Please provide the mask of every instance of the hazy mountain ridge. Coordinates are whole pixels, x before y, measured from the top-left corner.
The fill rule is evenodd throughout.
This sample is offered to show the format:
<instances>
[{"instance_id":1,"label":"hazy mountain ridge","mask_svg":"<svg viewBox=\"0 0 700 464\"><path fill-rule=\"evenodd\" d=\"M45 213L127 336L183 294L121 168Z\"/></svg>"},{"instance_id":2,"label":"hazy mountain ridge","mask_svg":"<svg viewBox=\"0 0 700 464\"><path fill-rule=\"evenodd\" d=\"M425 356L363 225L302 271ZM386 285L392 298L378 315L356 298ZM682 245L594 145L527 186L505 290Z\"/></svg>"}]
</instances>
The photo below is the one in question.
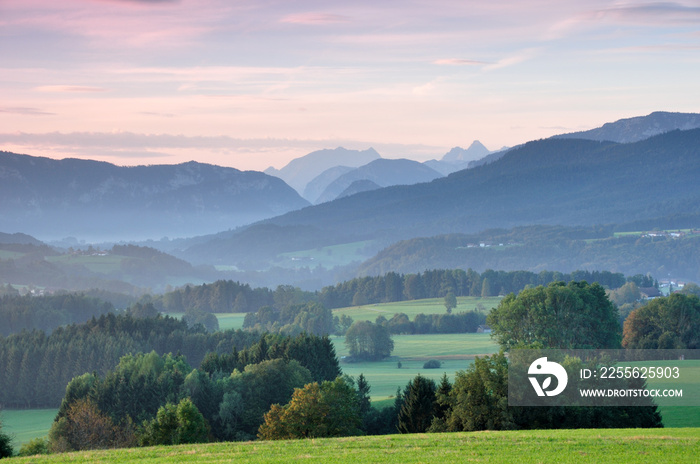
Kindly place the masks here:
<instances>
[{"instance_id":1,"label":"hazy mountain ridge","mask_svg":"<svg viewBox=\"0 0 700 464\"><path fill-rule=\"evenodd\" d=\"M590 130L557 135L552 138L574 138L603 141L611 141L621 143L628 143L640 141L654 136L674 130L687 130L700 128L700 113L678 113L657 111L645 116L621 119Z\"/></svg>"},{"instance_id":2,"label":"hazy mountain ridge","mask_svg":"<svg viewBox=\"0 0 700 464\"><path fill-rule=\"evenodd\" d=\"M370 180L366 179L362 179L354 181L342 192L336 198L341 198L363 192L378 189L383 187Z\"/></svg>"},{"instance_id":3,"label":"hazy mountain ridge","mask_svg":"<svg viewBox=\"0 0 700 464\"><path fill-rule=\"evenodd\" d=\"M686 131L675 131L630 144L573 139L548 139L530 142L507 152L501 159L487 165L457 172L429 183L410 186L397 186L366 192L296 211L265 221L279 227L275 242L277 248L283 249L285 241L295 241L293 228L303 228L306 234L315 233L317 247L338 233L356 237L371 237L389 241L447 233L474 233L488 228L538 224L584 225L638 221L698 209L700 204L700 129ZM221 254L200 245L199 253L224 259L235 259L235 254ZM247 242L245 253L267 248L264 243ZM254 236L254 230L263 225L252 225L247 230L248 236ZM235 233L230 239L230 253L235 249Z\"/></svg>"},{"instance_id":4,"label":"hazy mountain ridge","mask_svg":"<svg viewBox=\"0 0 700 464\"><path fill-rule=\"evenodd\" d=\"M354 168L346 166L335 166L324 171L309 182L304 189L303 197L312 203L315 203L318 198L328 186L339 177L353 170Z\"/></svg>"},{"instance_id":5,"label":"hazy mountain ridge","mask_svg":"<svg viewBox=\"0 0 700 464\"><path fill-rule=\"evenodd\" d=\"M304 156L295 159L279 170L271 167L265 170L265 173L282 179L299 193L303 192L308 183L320 174L329 169L337 166L358 167L366 164L381 157L373 148L361 151L357 150L349 150L342 147L334 149L328 149L315 151Z\"/></svg>"},{"instance_id":6,"label":"hazy mountain ridge","mask_svg":"<svg viewBox=\"0 0 700 464\"><path fill-rule=\"evenodd\" d=\"M443 175L424 164L414 161L405 159L378 159L344 174L329 184L315 202L319 203L336 199L353 183L360 180L368 180L382 187L394 185L408 185L430 181Z\"/></svg>"},{"instance_id":7,"label":"hazy mountain ridge","mask_svg":"<svg viewBox=\"0 0 700 464\"><path fill-rule=\"evenodd\" d=\"M128 239L141 235L159 236L168 235L193 235L230 228L306 206L307 202L281 180L260 172L239 170L194 162L172 165L121 167L103 162L69 159L59 160L2 152L0 156L0 195L3 199L0 214L5 230L13 229L45 236L49 233L55 238L67 235L118 236ZM49 223L51 231L45 231Z\"/></svg>"},{"instance_id":8,"label":"hazy mountain ridge","mask_svg":"<svg viewBox=\"0 0 700 464\"><path fill-rule=\"evenodd\" d=\"M422 163L445 175L461 170L474 167L478 165L485 164L484 160L491 159L495 154L504 152L505 148L497 151L491 151L480 142L476 140L466 149L459 147L454 147L439 160L430 160Z\"/></svg>"}]
</instances>

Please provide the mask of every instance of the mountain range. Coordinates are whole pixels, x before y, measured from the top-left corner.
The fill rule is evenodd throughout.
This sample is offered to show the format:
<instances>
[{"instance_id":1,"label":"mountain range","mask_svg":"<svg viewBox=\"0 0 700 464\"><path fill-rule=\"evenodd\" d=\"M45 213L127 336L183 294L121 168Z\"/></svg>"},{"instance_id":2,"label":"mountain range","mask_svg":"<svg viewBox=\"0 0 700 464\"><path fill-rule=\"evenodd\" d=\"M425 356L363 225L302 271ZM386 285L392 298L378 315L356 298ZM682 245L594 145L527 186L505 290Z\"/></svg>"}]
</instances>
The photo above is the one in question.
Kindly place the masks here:
<instances>
[{"instance_id":1,"label":"mountain range","mask_svg":"<svg viewBox=\"0 0 700 464\"><path fill-rule=\"evenodd\" d=\"M325 171L338 166L342 166L352 168L362 166L381 157L373 148L361 151L345 149L342 146L335 149L318 150L302 157L294 159L285 166L279 170L271 167L263 171L267 174L280 178L301 194L309 182Z\"/></svg>"},{"instance_id":2,"label":"mountain range","mask_svg":"<svg viewBox=\"0 0 700 464\"><path fill-rule=\"evenodd\" d=\"M4 232L20 231L47 238L61 238L67 236L97 239L133 240L165 235L178 236L200 235L231 228L307 206L307 202L281 180L260 172L239 170L194 162L172 165L121 167L106 162L72 159L59 160L0 152L0 221Z\"/></svg>"},{"instance_id":3,"label":"mountain range","mask_svg":"<svg viewBox=\"0 0 700 464\"><path fill-rule=\"evenodd\" d=\"M120 167L106 163L70 159L56 160L0 152L0 232L24 232L44 238L72 235L89 239L107 231L120 240L139 236L183 236L225 231L191 238L147 243L196 264L223 264L255 272L301 261L297 256L330 255L341 248L347 255L345 262L365 260L398 241L449 234L476 234L488 229L542 225L595 228L604 225L627 223L629 227L696 227L700 212L700 127L700 114L655 112L647 116L621 120L593 130L538 140L498 152L489 152L479 161L469 161L465 150L454 148L440 162L472 166L442 177L426 163L382 159L375 150L321 150L294 161L282 170L319 195L336 181L346 179L328 193L329 201L313 206L282 180L259 172L246 172L193 162L167 166ZM401 268L404 246L389 248L381 259L354 266L368 272L388 266ZM420 171L435 177L406 181L406 173ZM3 234L0 241L26 241L28 236ZM443 247L439 254L454 259L461 255ZM424 254L420 265L430 266L430 253ZM521 259L526 260L529 248L521 248ZM417 184L384 186L388 183L412 183ZM499 263L509 262L506 252ZM470 148L484 150L475 142ZM559 256L550 249L550 257Z\"/></svg>"},{"instance_id":4,"label":"mountain range","mask_svg":"<svg viewBox=\"0 0 700 464\"><path fill-rule=\"evenodd\" d=\"M640 141L650 137L674 130L687 130L700 128L700 114L694 113L676 113L659 111L643 116L628 118L605 124L601 127L589 130L558 135L552 138L571 138L604 141L611 141L621 143L628 143Z\"/></svg>"},{"instance_id":5,"label":"mountain range","mask_svg":"<svg viewBox=\"0 0 700 464\"><path fill-rule=\"evenodd\" d=\"M700 129L682 131L676 130L632 143L605 142L572 138L556 138L534 141L509 150L499 159L483 166L460 171L431 182L409 186L394 186L365 192L296 211L252 225L227 237L218 237L215 243L199 245L187 251L186 257L227 261L253 256L266 257L272 249L291 251L337 243L374 239L388 244L402 239L448 233L472 233L495 227L506 228L528 224L591 225L639 221L700 211Z\"/></svg>"},{"instance_id":6,"label":"mountain range","mask_svg":"<svg viewBox=\"0 0 700 464\"><path fill-rule=\"evenodd\" d=\"M319 203L334 200L343 194L354 182L361 181L368 181L379 187L385 187L395 185L410 185L423 182L428 182L442 176L442 174L419 162L406 159L385 159L381 158L373 161L365 165L347 172L339 176L328 185L313 203ZM371 189L365 188L357 192ZM363 183L366 187L371 184Z\"/></svg>"}]
</instances>

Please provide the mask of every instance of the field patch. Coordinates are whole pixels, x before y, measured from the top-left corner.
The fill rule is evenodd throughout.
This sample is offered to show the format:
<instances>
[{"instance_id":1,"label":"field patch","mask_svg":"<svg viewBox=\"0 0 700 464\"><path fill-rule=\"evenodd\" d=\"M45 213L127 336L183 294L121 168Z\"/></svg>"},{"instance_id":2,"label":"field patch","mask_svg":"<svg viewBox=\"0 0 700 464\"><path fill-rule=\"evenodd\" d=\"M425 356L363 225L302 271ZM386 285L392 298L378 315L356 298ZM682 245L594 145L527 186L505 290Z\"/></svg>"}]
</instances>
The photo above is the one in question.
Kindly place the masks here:
<instances>
[{"instance_id":1,"label":"field patch","mask_svg":"<svg viewBox=\"0 0 700 464\"><path fill-rule=\"evenodd\" d=\"M349 363L344 361L349 354L344 342L344 337L331 337L340 360L343 373L356 378L361 374L365 376L371 387L370 395L373 401L380 401L393 398L398 387L402 388L418 374L438 382L445 373L452 382L456 371L467 369L476 355L484 356L497 352L499 347L488 334L424 334L420 335L392 335L395 347L391 357L382 361ZM442 362L442 367L434 369L423 369L424 362L431 359L436 359Z\"/></svg>"},{"instance_id":2,"label":"field patch","mask_svg":"<svg viewBox=\"0 0 700 464\"><path fill-rule=\"evenodd\" d=\"M368 320L373 322L377 317L381 315L389 319L396 313L404 313L412 320L419 314L442 314L446 312L443 298L433 298L429 299L413 300L397 302L372 304L335 309L332 311L334 316L346 315L356 320ZM476 310L482 310L487 314L490 310L498 305L501 299L500 297L489 297L485 298L475 297L457 297L457 307L451 311L453 313L464 312Z\"/></svg>"},{"instance_id":3,"label":"field patch","mask_svg":"<svg viewBox=\"0 0 700 464\"><path fill-rule=\"evenodd\" d=\"M48 432L59 409L31 409L29 410L3 410L0 414L0 421L2 422L3 432L9 434L13 439L13 446L17 452L21 445L35 438L47 436Z\"/></svg>"},{"instance_id":4,"label":"field patch","mask_svg":"<svg viewBox=\"0 0 700 464\"><path fill-rule=\"evenodd\" d=\"M66 265L81 265L93 272L104 274L112 274L120 271L122 262L126 258L118 255L78 255L66 254L58 256L46 256L46 261L54 263L58 263Z\"/></svg>"},{"instance_id":5,"label":"field patch","mask_svg":"<svg viewBox=\"0 0 700 464\"><path fill-rule=\"evenodd\" d=\"M331 269L338 266L344 266L356 261L360 262L370 258L377 252L374 240L368 240L348 243L292 252L285 253L278 255L274 262L275 265L288 268L304 268L302 267L314 268L320 265L326 268Z\"/></svg>"}]
</instances>

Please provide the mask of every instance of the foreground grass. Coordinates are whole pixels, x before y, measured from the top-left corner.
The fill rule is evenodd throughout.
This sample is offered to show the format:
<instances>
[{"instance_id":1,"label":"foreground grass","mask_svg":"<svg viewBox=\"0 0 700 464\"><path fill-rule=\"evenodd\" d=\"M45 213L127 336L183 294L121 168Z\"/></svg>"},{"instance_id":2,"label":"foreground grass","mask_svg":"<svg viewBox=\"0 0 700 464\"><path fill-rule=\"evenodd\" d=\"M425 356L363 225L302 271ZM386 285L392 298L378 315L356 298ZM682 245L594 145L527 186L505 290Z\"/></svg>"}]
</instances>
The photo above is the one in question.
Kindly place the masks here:
<instances>
[{"instance_id":1,"label":"foreground grass","mask_svg":"<svg viewBox=\"0 0 700 464\"><path fill-rule=\"evenodd\" d=\"M138 461L151 464L168 463L286 463L290 462L377 463L402 463L448 462L591 463L609 462L622 463L653 462L676 463L696 463L700 446L700 429L609 429L605 430L553 430L401 435L298 440L266 442L224 443L85 452L11 459L7 462L58 463L117 463Z\"/></svg>"}]
</instances>

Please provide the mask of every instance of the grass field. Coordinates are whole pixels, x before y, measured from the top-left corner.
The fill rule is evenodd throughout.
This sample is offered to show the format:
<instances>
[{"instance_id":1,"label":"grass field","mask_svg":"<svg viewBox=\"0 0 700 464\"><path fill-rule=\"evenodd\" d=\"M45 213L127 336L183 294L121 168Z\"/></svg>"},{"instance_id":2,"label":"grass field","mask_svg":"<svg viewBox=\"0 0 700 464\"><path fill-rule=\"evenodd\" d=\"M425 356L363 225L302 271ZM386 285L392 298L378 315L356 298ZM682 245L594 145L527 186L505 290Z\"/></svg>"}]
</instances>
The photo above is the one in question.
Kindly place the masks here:
<instances>
[{"instance_id":1,"label":"grass field","mask_svg":"<svg viewBox=\"0 0 700 464\"><path fill-rule=\"evenodd\" d=\"M285 253L278 255L275 261L275 265L296 268L305 267L314 268L320 265L328 269L338 266L343 266L351 263L355 261L363 261L373 256L376 252L374 247L375 241L369 240L329 246L306 250Z\"/></svg>"},{"instance_id":2,"label":"grass field","mask_svg":"<svg viewBox=\"0 0 700 464\"><path fill-rule=\"evenodd\" d=\"M696 463L700 446L700 429L618 429L590 430L571 430L521 431L399 435L277 441L238 442L98 451L21 458L12 458L8 462L41 464L86 463L100 462L106 464L140 461L151 464L190 463L286 463L292 462L347 463L396 463L404 464L434 462L545 463L600 463L604 462L627 463Z\"/></svg>"},{"instance_id":3,"label":"grass field","mask_svg":"<svg viewBox=\"0 0 700 464\"><path fill-rule=\"evenodd\" d=\"M700 361L696 360L688 360L683 361L682 376L678 379L669 380L647 379L647 384L649 388L664 388L683 389L684 396L689 395L696 399L695 404L700 404L700 400L698 396L700 389ZM659 410L662 416L665 427L700 427L700 406L667 406L671 399L660 397L655 401L659 406ZM677 363L668 363L661 361L653 362L624 363L625 366L645 366L663 367L667 365L677 365Z\"/></svg>"},{"instance_id":4,"label":"grass field","mask_svg":"<svg viewBox=\"0 0 700 464\"><path fill-rule=\"evenodd\" d=\"M350 363L342 362L343 357L349 354L344 342L344 337L332 337L337 354L341 360L341 366L343 373L356 378L363 373L371 387L371 396L373 401L381 401L394 396L397 388L402 388L419 373L438 382L445 372L452 381L457 370L465 370L473 361L474 356L494 353L498 351L498 345L492 341L489 334L427 334L425 335L393 335L395 347L391 358L382 361ZM440 369L423 369L423 364L430 359L436 359L444 363ZM401 361L401 368L396 367Z\"/></svg>"},{"instance_id":5,"label":"grass field","mask_svg":"<svg viewBox=\"0 0 700 464\"><path fill-rule=\"evenodd\" d=\"M122 261L126 258L122 256L112 255L101 256L83 255L75 255L65 254L65 255L45 257L48 262L59 263L69 265L73 264L82 265L91 271L104 274L109 274L120 270Z\"/></svg>"},{"instance_id":6,"label":"grass field","mask_svg":"<svg viewBox=\"0 0 700 464\"><path fill-rule=\"evenodd\" d=\"M3 260L12 259L16 259L21 257L25 255L25 253L6 250L0 250L0 259L5 259Z\"/></svg>"},{"instance_id":7,"label":"grass field","mask_svg":"<svg viewBox=\"0 0 700 464\"><path fill-rule=\"evenodd\" d=\"M366 305L335 309L333 311L334 316L348 315L355 320L365 320L374 321L380 314L389 319L396 313L405 313L412 321L417 314L440 314L445 313L444 298L427 299ZM458 307L453 309L453 313L476 310L478 305L482 305L486 313L498 305L501 299L500 297L490 297L486 298L472 297L457 297Z\"/></svg>"},{"instance_id":8,"label":"grass field","mask_svg":"<svg viewBox=\"0 0 700 464\"><path fill-rule=\"evenodd\" d=\"M648 230L644 231L640 231L622 232L616 232L612 235L615 237L634 236L639 236L651 232ZM666 229L662 231L656 231L659 232L665 232L669 233L676 232L682 232L686 234L691 235L692 229Z\"/></svg>"},{"instance_id":9,"label":"grass field","mask_svg":"<svg viewBox=\"0 0 700 464\"><path fill-rule=\"evenodd\" d=\"M386 303L340 308L332 311L334 316L348 315L355 320L367 320L374 321L380 314L389 319L396 313L403 313L408 315L412 321L417 314L441 314L445 312L444 299L439 298ZM474 297L457 297L458 305L453 313L464 311L476 310L478 305L482 305L486 313L499 304L501 297L482 298ZM221 330L242 328L245 313L216 313ZM184 313L170 313L174 317L181 317Z\"/></svg>"},{"instance_id":10,"label":"grass field","mask_svg":"<svg viewBox=\"0 0 700 464\"><path fill-rule=\"evenodd\" d=\"M220 330L239 329L243 328L243 324L246 313L215 313L218 320Z\"/></svg>"},{"instance_id":11,"label":"grass field","mask_svg":"<svg viewBox=\"0 0 700 464\"><path fill-rule=\"evenodd\" d=\"M21 445L35 438L46 436L51 425L59 409L33 409L31 410L3 410L0 414L0 420L3 426L3 432L9 434L13 439L13 445L17 451Z\"/></svg>"}]
</instances>

